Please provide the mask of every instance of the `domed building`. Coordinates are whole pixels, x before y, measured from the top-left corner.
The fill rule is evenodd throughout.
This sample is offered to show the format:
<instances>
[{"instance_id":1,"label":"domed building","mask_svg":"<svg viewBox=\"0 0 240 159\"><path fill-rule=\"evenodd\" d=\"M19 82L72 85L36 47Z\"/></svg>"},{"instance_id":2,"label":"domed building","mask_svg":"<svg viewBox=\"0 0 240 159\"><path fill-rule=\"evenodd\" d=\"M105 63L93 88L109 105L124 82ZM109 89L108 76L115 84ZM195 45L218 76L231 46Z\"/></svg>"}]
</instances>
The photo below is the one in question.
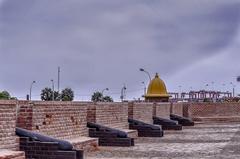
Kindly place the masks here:
<instances>
[{"instance_id":1,"label":"domed building","mask_svg":"<svg viewBox=\"0 0 240 159\"><path fill-rule=\"evenodd\" d=\"M148 87L147 94L145 96L145 101L152 102L168 102L170 96L167 92L166 86L163 80L159 78L159 76L156 72L155 78L150 81L152 82L150 82Z\"/></svg>"}]
</instances>

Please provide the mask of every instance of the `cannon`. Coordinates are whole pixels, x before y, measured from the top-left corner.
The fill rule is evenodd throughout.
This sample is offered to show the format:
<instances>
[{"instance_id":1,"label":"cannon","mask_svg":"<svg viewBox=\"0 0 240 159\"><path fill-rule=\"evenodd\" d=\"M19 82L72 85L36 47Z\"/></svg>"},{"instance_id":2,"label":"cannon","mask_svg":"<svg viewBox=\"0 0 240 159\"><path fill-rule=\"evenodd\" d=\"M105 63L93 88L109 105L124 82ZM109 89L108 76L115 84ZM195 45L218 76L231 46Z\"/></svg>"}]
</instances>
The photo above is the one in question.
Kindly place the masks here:
<instances>
[{"instance_id":1,"label":"cannon","mask_svg":"<svg viewBox=\"0 0 240 159\"><path fill-rule=\"evenodd\" d=\"M95 128L97 132L98 131L102 131L100 130L107 132L109 132L113 134L116 134L116 137L121 138L127 138L127 133L113 128L108 127L98 124L90 122L88 122L87 125L87 127L91 128Z\"/></svg>"},{"instance_id":2,"label":"cannon","mask_svg":"<svg viewBox=\"0 0 240 159\"><path fill-rule=\"evenodd\" d=\"M26 159L35 158L44 158L49 159L47 158L70 159L83 159L84 155L84 154L83 150L77 150L73 149L73 145L70 143L66 141L57 139L44 135L24 129L20 128L16 128L16 133L20 138L20 150L25 152Z\"/></svg>"},{"instance_id":3,"label":"cannon","mask_svg":"<svg viewBox=\"0 0 240 159\"><path fill-rule=\"evenodd\" d=\"M163 136L163 132L161 128L161 127L154 125L150 124L137 120L129 118L128 120L129 124L129 129L134 129L138 131L138 136L141 137L161 137Z\"/></svg>"},{"instance_id":4,"label":"cannon","mask_svg":"<svg viewBox=\"0 0 240 159\"><path fill-rule=\"evenodd\" d=\"M113 128L112 128L102 125L95 123L89 122L88 121L87 126L89 129L89 136L91 137L95 137L99 138L99 145L102 146L120 146L125 147L134 146L134 140L133 138L129 138L127 133L123 131Z\"/></svg>"},{"instance_id":5,"label":"cannon","mask_svg":"<svg viewBox=\"0 0 240 159\"><path fill-rule=\"evenodd\" d=\"M70 143L66 141L57 139L43 135L37 133L24 129L20 128L16 128L16 135L18 135L20 137L26 137L34 141L47 142L54 142L58 143L58 146L59 150L67 151L69 150L73 150L73 145Z\"/></svg>"},{"instance_id":6,"label":"cannon","mask_svg":"<svg viewBox=\"0 0 240 159\"><path fill-rule=\"evenodd\" d=\"M159 125L161 125L163 130L182 130L182 125L178 124L178 121L176 121L168 119L158 117L154 116L153 119L153 123Z\"/></svg>"},{"instance_id":7,"label":"cannon","mask_svg":"<svg viewBox=\"0 0 240 159\"><path fill-rule=\"evenodd\" d=\"M183 117L178 115L172 114L170 114L170 119L172 120L179 121L177 122L183 126L194 126L194 123L191 119Z\"/></svg>"}]
</instances>

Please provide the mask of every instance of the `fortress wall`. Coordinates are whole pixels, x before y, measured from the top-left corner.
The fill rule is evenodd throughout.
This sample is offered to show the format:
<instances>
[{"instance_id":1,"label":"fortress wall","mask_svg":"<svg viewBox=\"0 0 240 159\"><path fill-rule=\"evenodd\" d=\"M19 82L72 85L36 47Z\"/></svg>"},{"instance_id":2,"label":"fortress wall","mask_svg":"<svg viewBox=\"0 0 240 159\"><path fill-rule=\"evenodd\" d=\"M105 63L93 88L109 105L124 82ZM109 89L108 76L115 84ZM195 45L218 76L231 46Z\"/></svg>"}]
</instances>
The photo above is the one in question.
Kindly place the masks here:
<instances>
[{"instance_id":1,"label":"fortress wall","mask_svg":"<svg viewBox=\"0 0 240 159\"><path fill-rule=\"evenodd\" d=\"M181 116L183 116L184 112L183 114L184 103L171 103L171 114L175 114Z\"/></svg>"},{"instance_id":2,"label":"fortress wall","mask_svg":"<svg viewBox=\"0 0 240 159\"><path fill-rule=\"evenodd\" d=\"M155 105L154 103L155 111L154 116L168 119L170 118L170 111L171 103L156 103Z\"/></svg>"},{"instance_id":3,"label":"fortress wall","mask_svg":"<svg viewBox=\"0 0 240 159\"><path fill-rule=\"evenodd\" d=\"M130 102L128 106L128 117L134 119L145 122L151 124L153 124L153 120L152 117L154 114L154 104L152 103L138 103Z\"/></svg>"},{"instance_id":4,"label":"fortress wall","mask_svg":"<svg viewBox=\"0 0 240 159\"><path fill-rule=\"evenodd\" d=\"M124 129L128 128L128 104L126 103L116 103L118 102L112 103L103 102L101 103L95 103L93 108L93 105L88 105L88 121L94 121L93 118L95 115L95 122L98 124L100 124L114 128L120 128ZM93 113L95 110L95 114Z\"/></svg>"},{"instance_id":5,"label":"fortress wall","mask_svg":"<svg viewBox=\"0 0 240 159\"><path fill-rule=\"evenodd\" d=\"M17 107L16 108L17 101L1 100L0 101L0 149L17 150L19 149L18 139L15 134L16 121L16 117Z\"/></svg>"},{"instance_id":6,"label":"fortress wall","mask_svg":"<svg viewBox=\"0 0 240 159\"><path fill-rule=\"evenodd\" d=\"M87 105L79 102L60 102L54 101L56 102L33 101L35 102L19 101L19 108L20 108L17 122L19 127L20 127L47 135L57 138L61 139L65 139L76 138L82 136L88 136L88 130L86 126L87 122Z\"/></svg>"},{"instance_id":7,"label":"fortress wall","mask_svg":"<svg viewBox=\"0 0 240 159\"><path fill-rule=\"evenodd\" d=\"M239 116L240 114L240 103L190 103L188 107L188 116L193 118L194 117L210 117L227 116Z\"/></svg>"}]
</instances>

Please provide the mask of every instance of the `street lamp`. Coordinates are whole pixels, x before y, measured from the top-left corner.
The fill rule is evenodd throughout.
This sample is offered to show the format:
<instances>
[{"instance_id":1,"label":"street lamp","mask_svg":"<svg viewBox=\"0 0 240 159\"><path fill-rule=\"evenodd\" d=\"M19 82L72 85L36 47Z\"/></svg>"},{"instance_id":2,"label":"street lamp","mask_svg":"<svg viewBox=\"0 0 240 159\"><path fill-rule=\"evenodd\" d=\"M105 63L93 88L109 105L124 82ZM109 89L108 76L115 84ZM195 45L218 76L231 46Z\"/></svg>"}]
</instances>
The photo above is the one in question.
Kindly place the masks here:
<instances>
[{"instance_id":1,"label":"street lamp","mask_svg":"<svg viewBox=\"0 0 240 159\"><path fill-rule=\"evenodd\" d=\"M146 86L144 81L142 82L141 82L144 86L144 96L146 93Z\"/></svg>"},{"instance_id":2,"label":"street lamp","mask_svg":"<svg viewBox=\"0 0 240 159\"><path fill-rule=\"evenodd\" d=\"M209 84L206 84L205 87L206 91L208 91L208 88Z\"/></svg>"},{"instance_id":3,"label":"street lamp","mask_svg":"<svg viewBox=\"0 0 240 159\"><path fill-rule=\"evenodd\" d=\"M101 91L102 95L103 95L104 91L108 91L109 89L110 88L106 88Z\"/></svg>"},{"instance_id":4,"label":"street lamp","mask_svg":"<svg viewBox=\"0 0 240 159\"><path fill-rule=\"evenodd\" d=\"M212 91L214 91L214 82L213 81L211 82L212 86Z\"/></svg>"},{"instance_id":5,"label":"street lamp","mask_svg":"<svg viewBox=\"0 0 240 159\"><path fill-rule=\"evenodd\" d=\"M54 80L53 79L51 80L52 84L52 101L54 101Z\"/></svg>"},{"instance_id":6,"label":"street lamp","mask_svg":"<svg viewBox=\"0 0 240 159\"><path fill-rule=\"evenodd\" d=\"M227 91L226 90L225 88L226 84L224 83L222 84L223 88L223 92Z\"/></svg>"},{"instance_id":7,"label":"street lamp","mask_svg":"<svg viewBox=\"0 0 240 159\"><path fill-rule=\"evenodd\" d=\"M232 85L232 94L234 98L235 96L235 86L232 81L231 83L230 81L230 85Z\"/></svg>"},{"instance_id":8,"label":"street lamp","mask_svg":"<svg viewBox=\"0 0 240 159\"><path fill-rule=\"evenodd\" d=\"M179 87L179 96L181 99L182 87L181 85L177 86Z\"/></svg>"},{"instance_id":9,"label":"street lamp","mask_svg":"<svg viewBox=\"0 0 240 159\"><path fill-rule=\"evenodd\" d=\"M37 82L36 81L32 81L31 85L30 86L30 91L29 98L31 102L31 100L32 88L33 84Z\"/></svg>"},{"instance_id":10,"label":"street lamp","mask_svg":"<svg viewBox=\"0 0 240 159\"><path fill-rule=\"evenodd\" d=\"M151 81L151 77L149 73L150 72L148 72L142 68L139 69L139 70L146 73L147 74L149 78L149 83Z\"/></svg>"},{"instance_id":11,"label":"street lamp","mask_svg":"<svg viewBox=\"0 0 240 159\"><path fill-rule=\"evenodd\" d=\"M124 85L121 90L121 96L120 97L122 101L123 101L125 94L125 90L127 89L125 85Z\"/></svg>"}]
</instances>

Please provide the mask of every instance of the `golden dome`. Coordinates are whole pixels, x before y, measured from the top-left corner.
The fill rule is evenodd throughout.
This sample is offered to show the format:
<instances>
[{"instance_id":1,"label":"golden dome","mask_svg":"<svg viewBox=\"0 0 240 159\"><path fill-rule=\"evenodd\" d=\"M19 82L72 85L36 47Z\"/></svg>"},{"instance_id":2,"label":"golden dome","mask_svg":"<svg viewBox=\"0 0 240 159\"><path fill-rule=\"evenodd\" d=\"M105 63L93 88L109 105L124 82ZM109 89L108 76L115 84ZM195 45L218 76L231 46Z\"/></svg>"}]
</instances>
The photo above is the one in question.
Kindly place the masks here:
<instances>
[{"instance_id":1,"label":"golden dome","mask_svg":"<svg viewBox=\"0 0 240 159\"><path fill-rule=\"evenodd\" d=\"M167 90L164 82L162 82L164 81L160 79L157 73L156 72L155 78L151 80L151 81L148 87L147 94L145 96L146 98L151 97L149 98L154 97L154 98L161 97L170 97L170 96L167 92Z\"/></svg>"}]
</instances>

